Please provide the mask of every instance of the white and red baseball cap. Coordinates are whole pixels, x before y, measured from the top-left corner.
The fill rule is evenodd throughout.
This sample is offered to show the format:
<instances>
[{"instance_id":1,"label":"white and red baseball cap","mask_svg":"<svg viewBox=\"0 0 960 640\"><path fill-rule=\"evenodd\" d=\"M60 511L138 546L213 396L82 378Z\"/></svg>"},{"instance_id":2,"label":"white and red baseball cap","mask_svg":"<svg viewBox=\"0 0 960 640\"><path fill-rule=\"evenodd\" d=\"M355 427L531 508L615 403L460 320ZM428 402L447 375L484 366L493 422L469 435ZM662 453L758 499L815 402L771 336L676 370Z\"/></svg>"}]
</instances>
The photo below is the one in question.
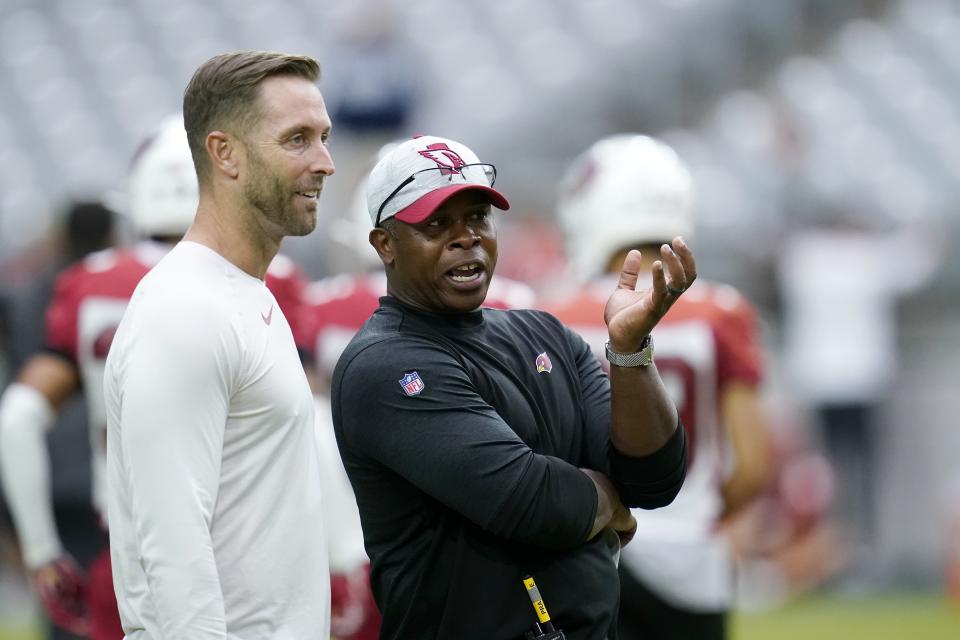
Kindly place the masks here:
<instances>
[{"instance_id":1,"label":"white and red baseball cap","mask_svg":"<svg viewBox=\"0 0 960 640\"><path fill-rule=\"evenodd\" d=\"M459 142L435 136L418 136L396 146L374 166L367 181L366 196L368 212L374 227L392 216L406 223L417 223L426 219L449 198L462 191L473 190L485 193L493 206L503 210L509 209L509 204L505 197L493 188L496 172L493 165L482 163L473 151Z\"/></svg>"}]
</instances>

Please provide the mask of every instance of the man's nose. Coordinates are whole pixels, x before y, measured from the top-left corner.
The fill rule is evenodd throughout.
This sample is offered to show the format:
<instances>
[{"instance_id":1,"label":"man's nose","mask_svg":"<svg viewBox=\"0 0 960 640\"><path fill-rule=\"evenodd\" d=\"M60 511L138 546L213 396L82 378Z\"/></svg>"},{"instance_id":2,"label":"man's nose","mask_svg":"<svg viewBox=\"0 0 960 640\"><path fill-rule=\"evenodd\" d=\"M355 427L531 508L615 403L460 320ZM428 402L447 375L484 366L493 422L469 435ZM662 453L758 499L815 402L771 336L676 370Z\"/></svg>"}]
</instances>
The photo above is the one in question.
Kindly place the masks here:
<instances>
[{"instance_id":1,"label":"man's nose","mask_svg":"<svg viewBox=\"0 0 960 640\"><path fill-rule=\"evenodd\" d=\"M480 234L470 223L462 223L457 226L455 235L450 244L450 248L462 248L467 249L472 248L478 244L481 239Z\"/></svg>"},{"instance_id":2,"label":"man's nose","mask_svg":"<svg viewBox=\"0 0 960 640\"><path fill-rule=\"evenodd\" d=\"M336 169L331 155L327 146L323 144L318 144L319 150L310 168L311 172L322 174L326 176L330 176L334 174Z\"/></svg>"}]
</instances>

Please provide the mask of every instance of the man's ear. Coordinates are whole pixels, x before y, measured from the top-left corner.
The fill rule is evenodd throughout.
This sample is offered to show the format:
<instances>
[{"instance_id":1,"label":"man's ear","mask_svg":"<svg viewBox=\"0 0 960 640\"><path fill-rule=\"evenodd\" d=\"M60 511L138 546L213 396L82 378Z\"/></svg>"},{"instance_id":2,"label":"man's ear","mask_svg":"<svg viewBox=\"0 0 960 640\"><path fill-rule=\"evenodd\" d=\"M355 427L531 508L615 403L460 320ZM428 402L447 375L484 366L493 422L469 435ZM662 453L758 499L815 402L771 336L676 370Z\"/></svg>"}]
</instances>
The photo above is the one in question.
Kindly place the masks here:
<instances>
[{"instance_id":1,"label":"man's ear","mask_svg":"<svg viewBox=\"0 0 960 640\"><path fill-rule=\"evenodd\" d=\"M395 260L395 237L385 229L378 227L371 230L368 236L368 240L371 245L377 252L381 260L385 266L392 266Z\"/></svg>"},{"instance_id":2,"label":"man's ear","mask_svg":"<svg viewBox=\"0 0 960 640\"><path fill-rule=\"evenodd\" d=\"M236 179L239 174L239 163L242 152L238 139L228 133L220 131L211 131L205 139L205 147L214 169L229 178Z\"/></svg>"}]
</instances>

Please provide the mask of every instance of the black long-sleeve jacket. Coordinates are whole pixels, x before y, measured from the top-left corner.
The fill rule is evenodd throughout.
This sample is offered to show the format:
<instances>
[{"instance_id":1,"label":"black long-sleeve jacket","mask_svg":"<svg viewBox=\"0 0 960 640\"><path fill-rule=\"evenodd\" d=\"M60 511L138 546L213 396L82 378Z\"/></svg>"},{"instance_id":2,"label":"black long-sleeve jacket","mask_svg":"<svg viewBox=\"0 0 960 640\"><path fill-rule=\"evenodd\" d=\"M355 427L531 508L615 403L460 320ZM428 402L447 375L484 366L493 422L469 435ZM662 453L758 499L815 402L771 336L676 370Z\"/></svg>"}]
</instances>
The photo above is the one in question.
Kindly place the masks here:
<instances>
[{"instance_id":1,"label":"black long-sleeve jacket","mask_svg":"<svg viewBox=\"0 0 960 640\"><path fill-rule=\"evenodd\" d=\"M593 483L578 467L606 472L628 504L651 508L668 504L680 489L687 463L682 427L661 450L646 458L631 458L618 454L609 443L610 382L585 342L544 312L482 310L461 315L436 315L413 310L387 296L341 357L333 377L332 404L337 441L359 505L367 552L371 559L374 594L384 618L382 638L420 640L521 639L537 620L520 578L528 572L534 576L553 619L570 640L599 640L612 633L619 597L617 572L601 536L588 541L598 504Z\"/></svg>"}]
</instances>

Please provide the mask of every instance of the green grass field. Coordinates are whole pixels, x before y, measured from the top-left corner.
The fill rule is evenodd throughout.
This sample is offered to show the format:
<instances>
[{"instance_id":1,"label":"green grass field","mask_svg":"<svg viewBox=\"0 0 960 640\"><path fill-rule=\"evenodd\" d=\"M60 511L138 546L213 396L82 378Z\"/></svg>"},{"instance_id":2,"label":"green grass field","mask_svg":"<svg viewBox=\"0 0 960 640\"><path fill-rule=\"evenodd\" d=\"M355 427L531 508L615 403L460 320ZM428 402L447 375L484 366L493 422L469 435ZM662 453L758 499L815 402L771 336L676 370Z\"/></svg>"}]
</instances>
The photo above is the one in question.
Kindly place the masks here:
<instances>
[{"instance_id":1,"label":"green grass field","mask_svg":"<svg viewBox=\"0 0 960 640\"><path fill-rule=\"evenodd\" d=\"M907 595L899 597L885 597L861 601L818 598L798 602L776 611L757 614L739 614L733 619L731 640L960 640L960 607L941 597Z\"/></svg>"},{"instance_id":2,"label":"green grass field","mask_svg":"<svg viewBox=\"0 0 960 640\"><path fill-rule=\"evenodd\" d=\"M899 597L889 597L860 601L833 600L824 598L805 600L776 611L759 614L739 614L733 619L731 640L960 640L960 606L952 604L940 597L910 595ZM28 629L11 630L0 627L0 640L41 640L39 634Z\"/></svg>"}]
</instances>

